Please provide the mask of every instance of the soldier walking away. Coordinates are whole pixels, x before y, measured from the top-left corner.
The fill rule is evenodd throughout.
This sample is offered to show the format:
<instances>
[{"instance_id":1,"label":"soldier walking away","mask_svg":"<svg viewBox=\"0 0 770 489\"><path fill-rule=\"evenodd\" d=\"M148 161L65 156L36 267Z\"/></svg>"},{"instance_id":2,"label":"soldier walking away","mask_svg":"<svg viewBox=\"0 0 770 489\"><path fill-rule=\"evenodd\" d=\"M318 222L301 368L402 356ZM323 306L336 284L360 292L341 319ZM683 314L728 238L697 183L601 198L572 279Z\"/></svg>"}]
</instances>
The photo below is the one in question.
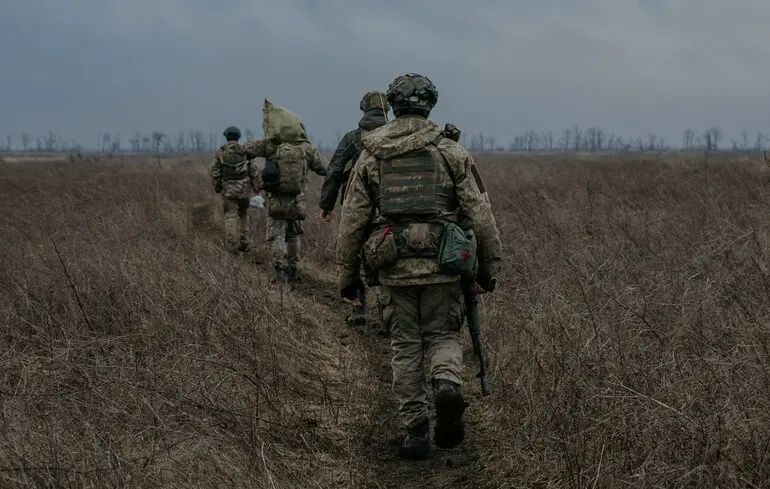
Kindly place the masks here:
<instances>
[{"instance_id":1,"label":"soldier walking away","mask_svg":"<svg viewBox=\"0 0 770 489\"><path fill-rule=\"evenodd\" d=\"M399 405L399 416L406 433L398 452L405 459L425 459L429 452L428 387L423 369L427 363L430 373L436 418L433 441L440 448L456 448L464 439L463 415L466 406L461 387L462 351L461 330L465 317L461 277L474 277L477 294L489 290L501 262L501 240L484 185L471 155L428 118L438 99L438 91L429 78L410 72L395 79L386 91L386 98L393 110L395 120L362 136L363 150L348 182L338 235L339 288L343 300L352 305L358 304L360 250L364 249L365 259L378 274L382 287L383 312L391 328L393 389Z\"/></svg>"},{"instance_id":2,"label":"soldier walking away","mask_svg":"<svg viewBox=\"0 0 770 489\"><path fill-rule=\"evenodd\" d=\"M298 266L301 244L301 237L304 233L303 222L306 217L306 200L307 174L311 170L320 176L326 176L328 162L315 147L311 145L304 126L296 115L277 105L265 100L263 128L265 132L265 139L246 142L243 147L250 158L260 157L266 160L264 169L257 169L256 188L266 192L267 224L267 239L269 243L274 272L274 279L295 284L300 280Z\"/></svg>"},{"instance_id":3,"label":"soldier walking away","mask_svg":"<svg viewBox=\"0 0 770 489\"><path fill-rule=\"evenodd\" d=\"M219 147L210 166L210 174L215 192L221 194L223 203L225 236L228 249L234 253L249 251L250 245L248 238L249 224L248 210L252 192L256 192L256 184L257 170L251 161L251 157L240 143L241 133L236 126L228 126L223 133L227 143Z\"/></svg>"},{"instance_id":4,"label":"soldier walking away","mask_svg":"<svg viewBox=\"0 0 770 489\"><path fill-rule=\"evenodd\" d=\"M319 203L321 219L329 223L338 198L341 205L343 201L346 183L363 147L361 145L361 136L372 130L382 126L388 122L387 112L391 109L382 91L373 90L365 93L360 102L359 106L363 114L356 128L346 133L340 141L329 163L328 171L323 184ZM366 290L363 280L357 295L361 305L352 308L351 313L346 320L349 324L362 326L366 324ZM370 270L362 259L365 283L371 287L378 285L376 275ZM387 329L383 328L380 332L387 333Z\"/></svg>"}]
</instances>

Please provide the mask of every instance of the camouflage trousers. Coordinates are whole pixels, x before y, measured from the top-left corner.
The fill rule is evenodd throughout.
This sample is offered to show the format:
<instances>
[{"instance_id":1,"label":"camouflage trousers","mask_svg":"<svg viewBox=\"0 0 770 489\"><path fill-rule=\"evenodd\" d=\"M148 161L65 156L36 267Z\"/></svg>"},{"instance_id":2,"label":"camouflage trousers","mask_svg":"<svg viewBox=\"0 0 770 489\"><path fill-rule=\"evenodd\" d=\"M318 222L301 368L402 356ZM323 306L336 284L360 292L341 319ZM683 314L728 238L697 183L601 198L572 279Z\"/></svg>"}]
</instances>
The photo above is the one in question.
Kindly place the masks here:
<instances>
[{"instance_id":1,"label":"camouflage trousers","mask_svg":"<svg viewBox=\"0 0 770 489\"><path fill-rule=\"evenodd\" d=\"M380 299L383 307L383 321L390 326L391 338L393 383L392 388L399 405L399 416L403 425L409 429L428 417L428 392L429 386L424 369L427 364L431 379L446 379L461 385L462 359L462 342L461 329L464 319L465 307L459 282L418 286L382 286Z\"/></svg>"},{"instance_id":2,"label":"camouflage trousers","mask_svg":"<svg viewBox=\"0 0 770 489\"><path fill-rule=\"evenodd\" d=\"M304 232L301 220L290 220L268 218L267 223L267 239L269 244L272 262L276 270L281 271L287 271L296 268L299 258L301 242L301 236Z\"/></svg>"},{"instance_id":3,"label":"camouflage trousers","mask_svg":"<svg viewBox=\"0 0 770 489\"><path fill-rule=\"evenodd\" d=\"M249 218L248 214L249 204L249 199L223 197L224 221L226 243L228 248L234 251L248 246Z\"/></svg>"}]
</instances>

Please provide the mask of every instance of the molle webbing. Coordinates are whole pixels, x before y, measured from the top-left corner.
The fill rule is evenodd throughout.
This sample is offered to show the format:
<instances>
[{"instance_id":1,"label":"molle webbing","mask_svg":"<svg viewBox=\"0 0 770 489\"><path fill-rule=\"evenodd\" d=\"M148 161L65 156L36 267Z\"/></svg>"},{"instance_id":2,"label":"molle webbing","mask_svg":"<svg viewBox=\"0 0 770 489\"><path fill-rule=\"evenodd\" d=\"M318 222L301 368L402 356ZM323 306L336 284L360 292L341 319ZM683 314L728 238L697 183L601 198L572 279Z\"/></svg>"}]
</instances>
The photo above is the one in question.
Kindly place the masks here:
<instances>
[{"instance_id":1,"label":"molle webbing","mask_svg":"<svg viewBox=\"0 0 770 489\"><path fill-rule=\"evenodd\" d=\"M436 174L436 167L439 163L431 150L426 147L394 158L380 161L380 189L378 199L378 205L381 215L391 217L413 216L417 217L436 216L444 212L453 212L457 207L457 201L453 190L439 185Z\"/></svg>"},{"instance_id":2,"label":"molle webbing","mask_svg":"<svg viewBox=\"0 0 770 489\"><path fill-rule=\"evenodd\" d=\"M440 222L432 222L428 223L430 232L433 237L430 246L422 250L415 250L410 247L408 243L409 224L397 223L392 226L392 231L394 234L399 257L404 258L434 258L439 255L440 241L443 234L445 224Z\"/></svg>"},{"instance_id":3,"label":"molle webbing","mask_svg":"<svg viewBox=\"0 0 770 489\"><path fill-rule=\"evenodd\" d=\"M227 181L240 180L249 177L249 160L245 159L243 161L232 163L222 161L221 174L223 180Z\"/></svg>"}]
</instances>

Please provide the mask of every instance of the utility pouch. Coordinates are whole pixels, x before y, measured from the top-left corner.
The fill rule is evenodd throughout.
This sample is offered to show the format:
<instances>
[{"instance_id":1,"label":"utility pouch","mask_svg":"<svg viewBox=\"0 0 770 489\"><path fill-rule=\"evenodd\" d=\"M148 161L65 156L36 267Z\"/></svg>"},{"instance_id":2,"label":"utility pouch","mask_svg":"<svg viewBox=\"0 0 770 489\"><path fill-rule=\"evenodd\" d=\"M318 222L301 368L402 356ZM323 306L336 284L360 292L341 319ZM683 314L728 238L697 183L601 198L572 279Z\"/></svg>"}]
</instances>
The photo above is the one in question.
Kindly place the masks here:
<instances>
[{"instance_id":1,"label":"utility pouch","mask_svg":"<svg viewBox=\"0 0 770 489\"><path fill-rule=\"evenodd\" d=\"M367 264L372 270L377 271L385 269L391 266L397 261L398 253L396 238L391 227L387 227L383 231L373 233L366 242L364 246L364 253Z\"/></svg>"},{"instance_id":2,"label":"utility pouch","mask_svg":"<svg viewBox=\"0 0 770 489\"><path fill-rule=\"evenodd\" d=\"M448 222L445 226L438 254L438 262L439 266L444 273L451 275L468 276L472 276L476 270L477 250L477 242L475 234L472 229L464 229L456 223Z\"/></svg>"}]
</instances>

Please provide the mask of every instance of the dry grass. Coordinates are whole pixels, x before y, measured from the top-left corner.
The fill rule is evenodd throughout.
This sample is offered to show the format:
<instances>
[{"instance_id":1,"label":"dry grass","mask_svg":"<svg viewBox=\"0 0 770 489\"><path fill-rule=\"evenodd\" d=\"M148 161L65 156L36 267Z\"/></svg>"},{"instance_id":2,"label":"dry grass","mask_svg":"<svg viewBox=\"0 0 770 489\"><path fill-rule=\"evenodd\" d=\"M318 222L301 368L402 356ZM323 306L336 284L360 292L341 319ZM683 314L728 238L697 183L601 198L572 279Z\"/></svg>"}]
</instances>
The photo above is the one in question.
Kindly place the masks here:
<instances>
[{"instance_id":1,"label":"dry grass","mask_svg":"<svg viewBox=\"0 0 770 489\"><path fill-rule=\"evenodd\" d=\"M218 207L205 176L205 157L183 162L112 158L104 161L4 163L0 168L2 219L0 294L0 487L160 487L351 488L422 487L485 488L768 487L770 483L770 279L768 269L770 182L758 160L713 154L705 166L701 156L661 155L480 156L508 255L497 293L484 297L483 316L494 395L480 400L471 349L467 356L470 435L463 449L434 454L428 462L408 463L393 458L392 437L399 435L389 385L387 346L368 331L346 332L328 265L335 227L309 217L304 252L310 282L294 293L267 285L262 215L254 213L255 254L243 260L222 253Z\"/></svg>"}]
</instances>

